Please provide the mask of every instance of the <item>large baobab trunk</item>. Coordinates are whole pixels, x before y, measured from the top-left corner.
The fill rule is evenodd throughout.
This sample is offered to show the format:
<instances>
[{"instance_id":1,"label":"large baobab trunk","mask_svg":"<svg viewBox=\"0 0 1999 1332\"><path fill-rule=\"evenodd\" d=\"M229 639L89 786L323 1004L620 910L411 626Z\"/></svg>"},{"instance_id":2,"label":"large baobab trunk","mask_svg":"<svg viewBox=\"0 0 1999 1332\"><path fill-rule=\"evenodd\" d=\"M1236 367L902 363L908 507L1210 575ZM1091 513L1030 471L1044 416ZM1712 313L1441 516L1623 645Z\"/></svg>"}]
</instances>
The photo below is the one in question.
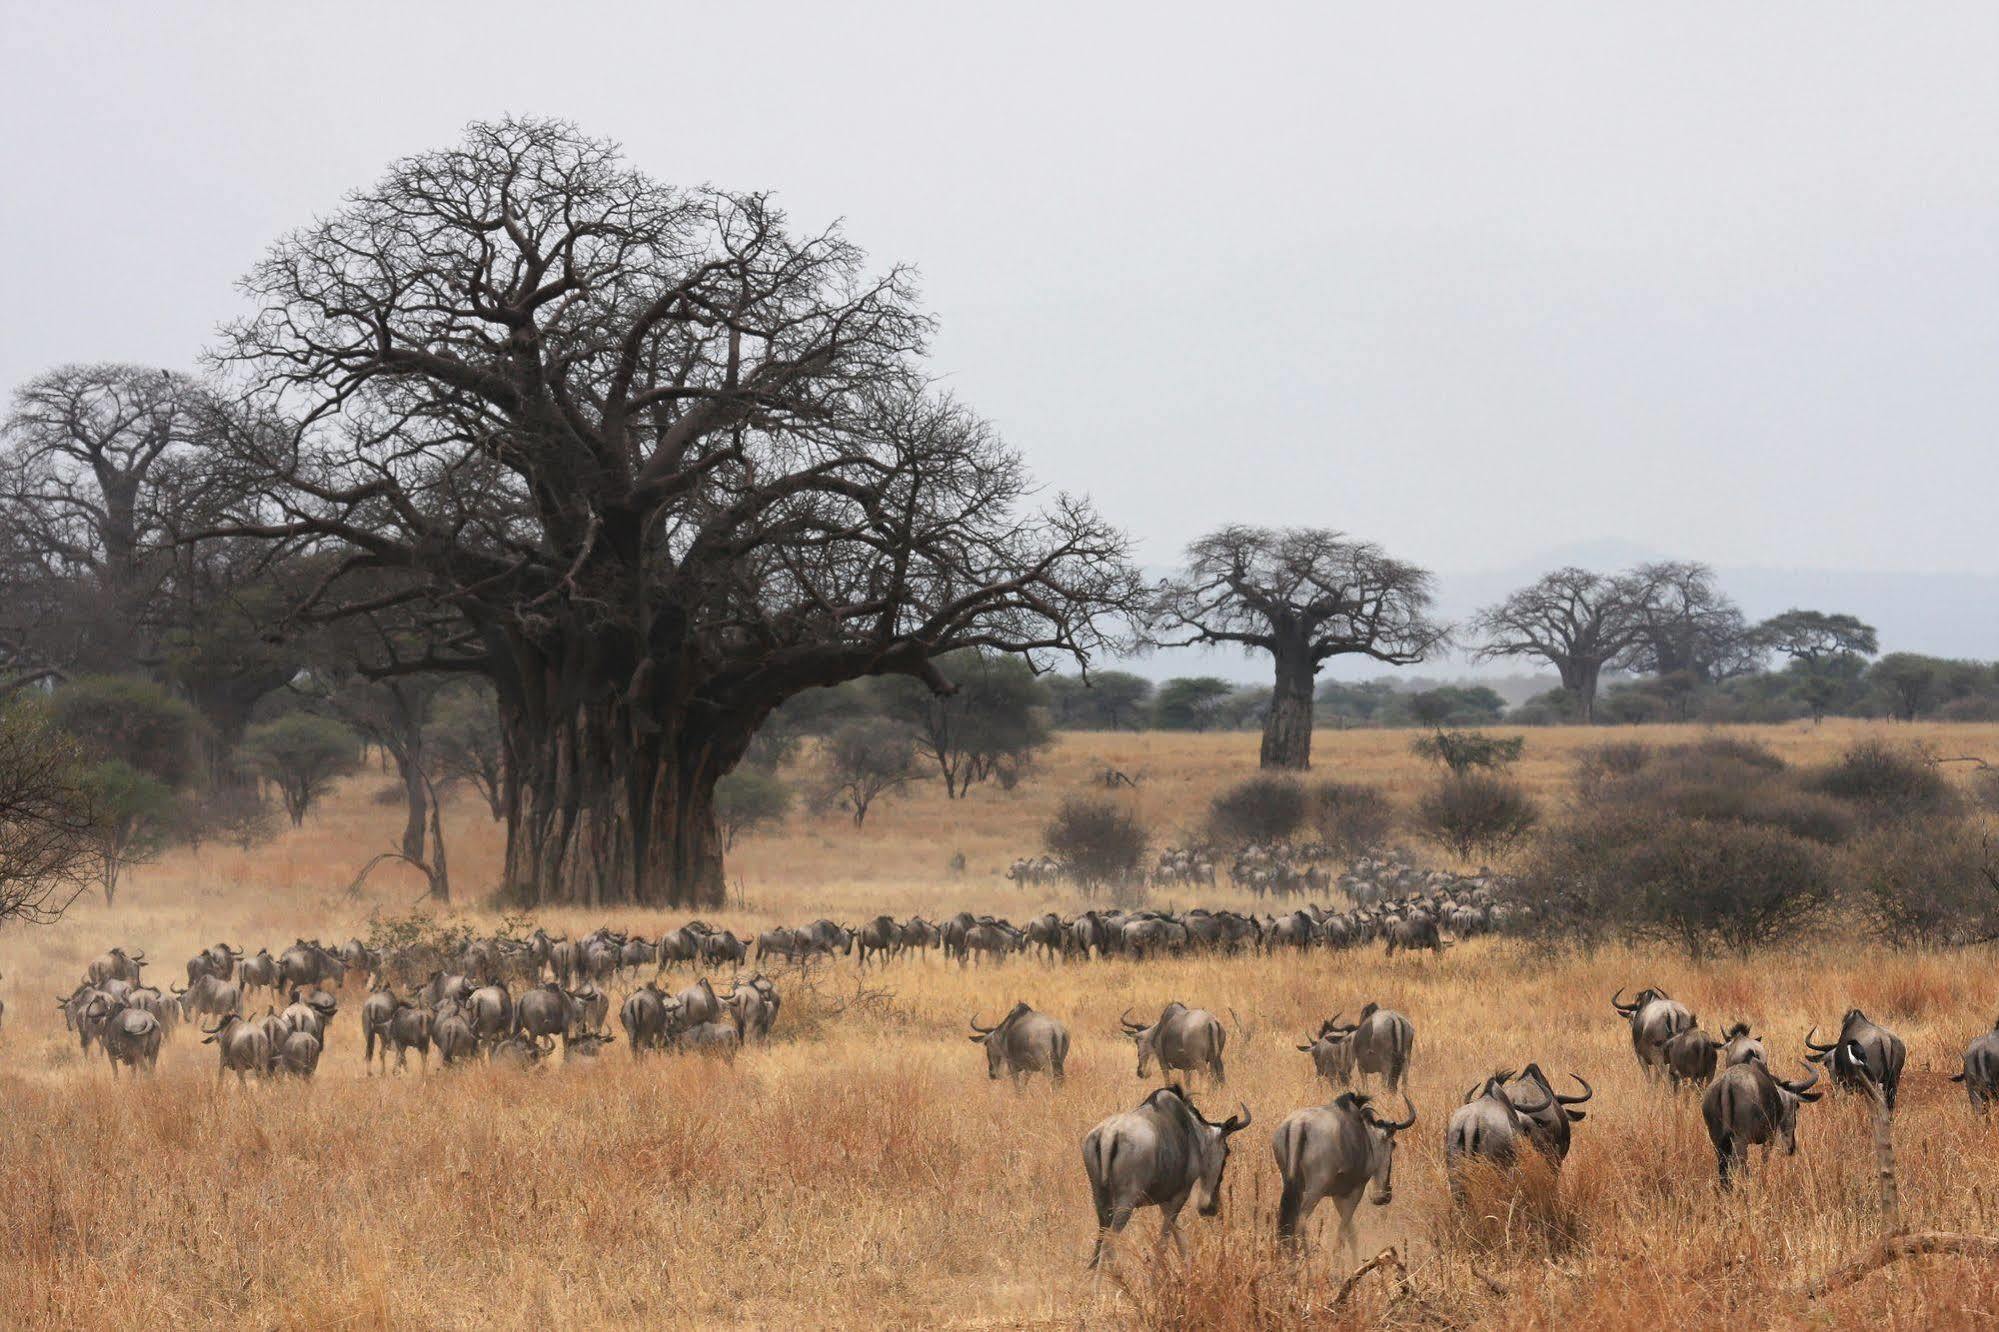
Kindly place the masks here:
<instances>
[{"instance_id":1,"label":"large baobab trunk","mask_svg":"<svg viewBox=\"0 0 1999 1332\"><path fill-rule=\"evenodd\" d=\"M1308 647L1280 648L1276 651L1276 680L1262 740L1260 761L1262 767L1301 770L1309 767L1314 714L1315 672Z\"/></svg>"}]
</instances>

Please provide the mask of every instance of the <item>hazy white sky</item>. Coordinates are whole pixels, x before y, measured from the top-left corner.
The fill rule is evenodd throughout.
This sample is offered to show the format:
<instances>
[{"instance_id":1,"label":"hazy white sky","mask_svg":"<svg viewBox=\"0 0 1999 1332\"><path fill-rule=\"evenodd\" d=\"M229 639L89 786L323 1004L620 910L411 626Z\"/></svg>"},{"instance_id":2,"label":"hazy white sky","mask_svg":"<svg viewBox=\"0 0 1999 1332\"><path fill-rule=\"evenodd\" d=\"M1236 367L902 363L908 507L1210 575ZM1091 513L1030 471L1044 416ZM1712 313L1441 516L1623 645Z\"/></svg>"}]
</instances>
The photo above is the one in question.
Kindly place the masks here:
<instances>
[{"instance_id":1,"label":"hazy white sky","mask_svg":"<svg viewBox=\"0 0 1999 1332\"><path fill-rule=\"evenodd\" d=\"M804 224L839 218L877 259L915 262L943 325L936 366L1024 450L1048 485L1089 491L1165 565L1188 538L1223 519L1343 526L1444 571L1508 567L1564 544L1612 539L1727 565L1999 573L1992 518L1999 466L1999 5L1768 4L1383 6L514 4L20 4L0 3L7 317L0 321L0 385L74 358L188 365L237 300L231 285L273 237L375 177L393 156L452 143L466 120L510 112L571 117L662 179L774 190Z\"/></svg>"}]
</instances>

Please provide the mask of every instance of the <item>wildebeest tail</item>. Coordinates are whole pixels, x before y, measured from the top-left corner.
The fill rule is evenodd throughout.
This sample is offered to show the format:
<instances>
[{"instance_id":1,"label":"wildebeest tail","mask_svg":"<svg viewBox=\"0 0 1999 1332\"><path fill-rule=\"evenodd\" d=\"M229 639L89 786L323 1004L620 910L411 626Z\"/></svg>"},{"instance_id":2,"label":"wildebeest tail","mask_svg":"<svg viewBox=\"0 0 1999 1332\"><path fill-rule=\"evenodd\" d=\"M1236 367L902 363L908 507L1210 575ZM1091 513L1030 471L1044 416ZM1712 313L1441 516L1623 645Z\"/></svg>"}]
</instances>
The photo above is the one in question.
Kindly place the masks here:
<instances>
[{"instance_id":1,"label":"wildebeest tail","mask_svg":"<svg viewBox=\"0 0 1999 1332\"><path fill-rule=\"evenodd\" d=\"M1278 1164L1282 1182L1277 1221L1279 1240L1295 1239L1298 1218L1302 1203L1303 1189L1298 1167L1304 1133L1301 1125L1287 1125L1279 1142L1280 1147Z\"/></svg>"},{"instance_id":2,"label":"wildebeest tail","mask_svg":"<svg viewBox=\"0 0 1999 1332\"><path fill-rule=\"evenodd\" d=\"M1116 1133L1094 1135L1088 1146L1094 1149L1094 1158L1089 1161L1093 1203L1100 1228L1108 1228L1111 1221L1111 1193L1112 1173L1116 1152Z\"/></svg>"}]
</instances>

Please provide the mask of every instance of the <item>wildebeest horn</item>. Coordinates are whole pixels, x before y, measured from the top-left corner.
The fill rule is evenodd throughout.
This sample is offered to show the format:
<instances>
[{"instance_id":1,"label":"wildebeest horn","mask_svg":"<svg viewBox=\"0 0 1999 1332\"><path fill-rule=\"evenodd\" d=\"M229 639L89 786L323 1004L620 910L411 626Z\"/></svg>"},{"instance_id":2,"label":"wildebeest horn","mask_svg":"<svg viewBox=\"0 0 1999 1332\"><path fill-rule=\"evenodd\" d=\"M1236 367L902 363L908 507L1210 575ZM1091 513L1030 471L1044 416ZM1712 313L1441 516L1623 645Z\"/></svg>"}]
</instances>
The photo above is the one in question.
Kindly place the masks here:
<instances>
[{"instance_id":1,"label":"wildebeest horn","mask_svg":"<svg viewBox=\"0 0 1999 1332\"><path fill-rule=\"evenodd\" d=\"M969 1024L973 1030L987 1036L997 1029L997 1026L983 1026L978 1023L976 1019L976 1014L972 1014L969 1019Z\"/></svg>"},{"instance_id":2,"label":"wildebeest horn","mask_svg":"<svg viewBox=\"0 0 1999 1332\"><path fill-rule=\"evenodd\" d=\"M176 995L184 994L186 991L184 987L179 987L170 982L169 987L172 993Z\"/></svg>"},{"instance_id":3,"label":"wildebeest horn","mask_svg":"<svg viewBox=\"0 0 1999 1332\"><path fill-rule=\"evenodd\" d=\"M1804 1042L1808 1048L1821 1053L1829 1052L1836 1047L1832 1045L1816 1043L1813 1039L1816 1033L1815 1025L1808 1034Z\"/></svg>"},{"instance_id":4,"label":"wildebeest horn","mask_svg":"<svg viewBox=\"0 0 1999 1332\"><path fill-rule=\"evenodd\" d=\"M1795 1094L1802 1094L1815 1086L1819 1079L1817 1070L1807 1066L1808 1077L1803 1083L1786 1082L1779 1080L1781 1086Z\"/></svg>"},{"instance_id":5,"label":"wildebeest horn","mask_svg":"<svg viewBox=\"0 0 1999 1332\"><path fill-rule=\"evenodd\" d=\"M1614 1009L1624 1014L1628 1015L1635 1011L1638 1007L1636 1003L1628 1004L1621 1002L1622 990L1621 985L1611 1000Z\"/></svg>"},{"instance_id":6,"label":"wildebeest horn","mask_svg":"<svg viewBox=\"0 0 1999 1332\"><path fill-rule=\"evenodd\" d=\"M1129 1016L1130 1011L1128 1007L1119 1019L1121 1025L1127 1033L1131 1033L1143 1030L1143 1025L1133 1022Z\"/></svg>"},{"instance_id":7,"label":"wildebeest horn","mask_svg":"<svg viewBox=\"0 0 1999 1332\"><path fill-rule=\"evenodd\" d=\"M1579 1096L1567 1096L1559 1094L1554 1094L1554 1101L1559 1104L1568 1105L1579 1104L1589 1101L1593 1096L1593 1088L1580 1076L1572 1072L1570 1077L1584 1088L1584 1094Z\"/></svg>"},{"instance_id":8,"label":"wildebeest horn","mask_svg":"<svg viewBox=\"0 0 1999 1332\"><path fill-rule=\"evenodd\" d=\"M1302 1044L1296 1047L1299 1051L1309 1053L1315 1048L1316 1042L1311 1039L1308 1035L1306 1044ZM57 1006L61 1006L60 1000Z\"/></svg>"},{"instance_id":9,"label":"wildebeest horn","mask_svg":"<svg viewBox=\"0 0 1999 1332\"><path fill-rule=\"evenodd\" d=\"M1515 1108L1518 1113L1529 1116L1541 1113L1555 1103L1553 1093L1545 1093L1539 1105L1529 1106L1515 1104Z\"/></svg>"},{"instance_id":10,"label":"wildebeest horn","mask_svg":"<svg viewBox=\"0 0 1999 1332\"><path fill-rule=\"evenodd\" d=\"M1247 1128L1252 1122L1252 1115L1246 1104L1239 1102L1240 1115L1233 1115L1219 1126L1224 1136L1229 1135Z\"/></svg>"},{"instance_id":11,"label":"wildebeest horn","mask_svg":"<svg viewBox=\"0 0 1999 1332\"><path fill-rule=\"evenodd\" d=\"M1407 1118L1401 1121L1388 1121L1379 1119L1375 1120L1377 1126L1390 1133L1394 1133L1406 1130L1415 1124L1417 1116L1416 1109L1405 1091L1403 1095L1407 1112Z\"/></svg>"}]
</instances>

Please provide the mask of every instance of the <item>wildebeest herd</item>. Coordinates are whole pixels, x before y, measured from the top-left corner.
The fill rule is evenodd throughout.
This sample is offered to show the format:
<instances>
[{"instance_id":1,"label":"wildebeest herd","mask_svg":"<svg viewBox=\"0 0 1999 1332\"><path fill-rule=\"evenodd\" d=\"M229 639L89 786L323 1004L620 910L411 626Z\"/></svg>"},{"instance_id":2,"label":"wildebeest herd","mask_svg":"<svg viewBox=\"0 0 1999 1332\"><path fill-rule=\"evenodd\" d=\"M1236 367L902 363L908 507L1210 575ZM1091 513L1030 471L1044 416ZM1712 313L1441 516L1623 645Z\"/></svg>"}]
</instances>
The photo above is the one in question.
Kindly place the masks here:
<instances>
[{"instance_id":1,"label":"wildebeest herd","mask_svg":"<svg viewBox=\"0 0 1999 1332\"><path fill-rule=\"evenodd\" d=\"M368 993L358 1008L365 1068L404 1068L412 1051L425 1070L433 1048L446 1066L477 1058L527 1068L561 1048L565 1062L595 1057L609 1042L610 984L631 980L617 1016L633 1058L671 1049L733 1057L746 1041L768 1041L782 1005L774 983L760 972L742 975L752 942L695 920L654 940L604 927L583 936L470 937L442 956L436 947L379 951L355 939L336 947L301 938L276 955L214 944L186 961L187 983L163 991L142 981L145 953L116 946L90 961L77 988L55 1001L86 1052L96 1044L113 1069L151 1070L175 1026L205 1017L204 1044L216 1045L218 1077L313 1076L344 985L362 977ZM853 928L828 920L765 932L752 941L756 957L797 964L858 953L862 968L935 947L959 962L1037 948L1047 960L1344 945L1372 936L1396 945L1399 927L1420 919L1463 936L1490 907L1478 887L1451 882L1333 914L1305 908L1281 918L1226 911L1099 912L1013 924L964 912L938 925L880 917ZM1610 997L1647 1080L1703 1089L1701 1107L1724 1189L1743 1172L1750 1146L1796 1154L1799 1112L1820 1097L1820 1067L1835 1087L1864 1091L1892 1115L1908 1057L1903 1040L1856 1008L1845 1013L1831 1042L1806 1034L1803 1078L1778 1077L1765 1042L1742 1020L1710 1035L1687 1006L1656 987ZM1214 1012L1173 1001L1148 1022L1124 1014L1119 1032L1133 1043L1138 1078L1179 1079L1089 1130L1082 1151L1100 1231L1094 1265L1139 1207L1159 1207L1164 1244L1189 1198L1213 1215L1233 1137L1253 1122L1248 1105L1221 1121L1206 1119L1182 1083L1196 1076L1225 1083L1230 1025ZM1336 1012L1296 1046L1335 1097L1285 1116L1271 1139L1280 1178L1279 1238L1296 1245L1319 1202L1334 1202L1342 1245L1357 1245L1353 1217L1363 1196L1389 1204L1396 1139L1418 1121L1407 1087L1418 1031L1408 1016L1370 1001L1349 1024ZM1496 1071L1466 1092L1444 1122L1444 1160L1453 1198L1461 1198L1470 1164L1505 1172L1533 1153L1559 1171L1594 1090L1578 1073L1567 1093L1536 1063ZM984 1048L989 1078L1064 1077L1071 1039L1063 1022L1020 1001L991 1026L972 1016L970 1039ZM1981 1116L1999 1096L1999 1025L1972 1041L1955 1076ZM669 966L727 963L736 979L719 992L705 974L672 993L660 985ZM1402 1104L1391 1119L1360 1086L1371 1078ZM270 992L262 1016L250 1011L258 990Z\"/></svg>"}]
</instances>

